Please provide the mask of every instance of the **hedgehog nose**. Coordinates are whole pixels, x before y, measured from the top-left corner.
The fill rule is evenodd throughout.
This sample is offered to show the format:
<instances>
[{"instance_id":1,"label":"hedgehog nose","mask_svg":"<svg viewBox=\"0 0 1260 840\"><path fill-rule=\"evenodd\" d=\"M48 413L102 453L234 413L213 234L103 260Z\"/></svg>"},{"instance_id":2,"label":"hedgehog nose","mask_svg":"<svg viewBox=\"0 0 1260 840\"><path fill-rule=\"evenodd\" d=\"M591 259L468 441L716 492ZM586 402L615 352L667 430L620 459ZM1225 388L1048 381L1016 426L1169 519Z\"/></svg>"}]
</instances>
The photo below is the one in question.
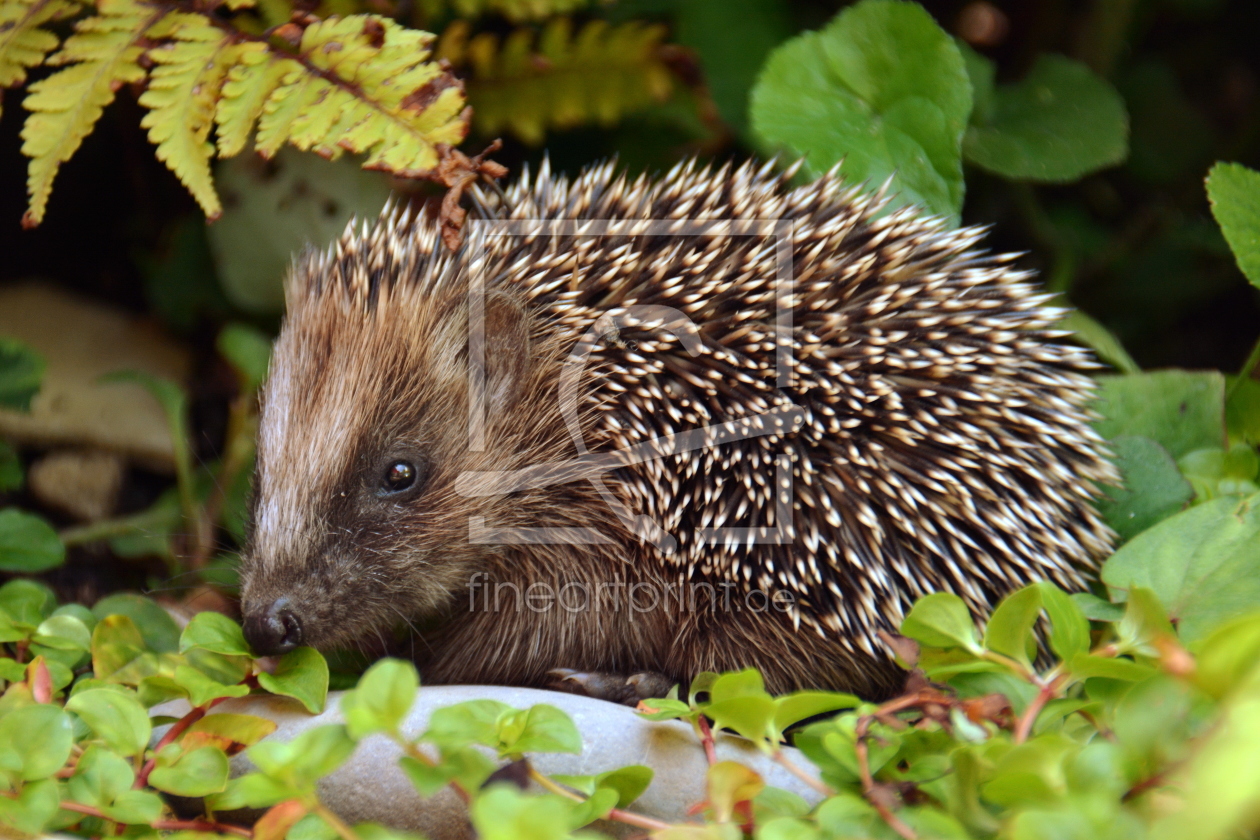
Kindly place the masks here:
<instances>
[{"instance_id":1,"label":"hedgehog nose","mask_svg":"<svg viewBox=\"0 0 1260 840\"><path fill-rule=\"evenodd\" d=\"M261 655L279 655L292 650L302 644L302 629L300 620L292 610L288 598L280 598L269 605L265 610L247 616L244 625L244 633L248 642Z\"/></svg>"}]
</instances>

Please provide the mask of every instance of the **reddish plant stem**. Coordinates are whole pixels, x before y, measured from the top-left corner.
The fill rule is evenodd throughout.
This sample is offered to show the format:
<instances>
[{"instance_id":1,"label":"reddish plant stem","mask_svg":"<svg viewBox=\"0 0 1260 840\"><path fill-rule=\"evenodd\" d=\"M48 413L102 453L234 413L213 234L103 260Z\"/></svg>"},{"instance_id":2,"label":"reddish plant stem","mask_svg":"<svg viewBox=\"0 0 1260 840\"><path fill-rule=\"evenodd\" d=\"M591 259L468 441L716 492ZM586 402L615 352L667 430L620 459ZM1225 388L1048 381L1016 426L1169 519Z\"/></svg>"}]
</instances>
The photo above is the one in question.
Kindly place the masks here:
<instances>
[{"instance_id":1,"label":"reddish plant stem","mask_svg":"<svg viewBox=\"0 0 1260 840\"><path fill-rule=\"evenodd\" d=\"M158 742L153 749L154 756L147 761L137 775L133 785L133 789L143 789L147 784L147 779L155 767L157 754L166 746L178 739L186 730L206 715L209 709L230 698L226 697L220 697L200 706L195 707L181 719L175 722L167 732Z\"/></svg>"},{"instance_id":2,"label":"reddish plant stem","mask_svg":"<svg viewBox=\"0 0 1260 840\"><path fill-rule=\"evenodd\" d=\"M707 718L701 714L697 720L697 727L699 731L701 740L709 765L711 766L717 763L716 749L715 740Z\"/></svg>"},{"instance_id":3,"label":"reddish plant stem","mask_svg":"<svg viewBox=\"0 0 1260 840\"><path fill-rule=\"evenodd\" d=\"M1029 704L1019 719L1013 737L1014 744L1021 744L1025 742L1030 734L1037 717L1048 702L1058 695L1061 679L1055 679L1041 686L1037 694Z\"/></svg>"},{"instance_id":4,"label":"reddish plant stem","mask_svg":"<svg viewBox=\"0 0 1260 840\"><path fill-rule=\"evenodd\" d=\"M242 826L205 820L168 820L160 819L148 824L156 830L181 830L206 831L231 834L248 838L253 836L252 831ZM61 809L109 820L111 819L97 808L70 801L62 801L59 806Z\"/></svg>"},{"instance_id":5,"label":"reddish plant stem","mask_svg":"<svg viewBox=\"0 0 1260 840\"><path fill-rule=\"evenodd\" d=\"M876 792L876 786L869 768L869 754L866 728L860 721L858 736L855 745L855 750L865 798L874 807L886 824L905 840L917 840L916 833L889 809Z\"/></svg>"}]
</instances>

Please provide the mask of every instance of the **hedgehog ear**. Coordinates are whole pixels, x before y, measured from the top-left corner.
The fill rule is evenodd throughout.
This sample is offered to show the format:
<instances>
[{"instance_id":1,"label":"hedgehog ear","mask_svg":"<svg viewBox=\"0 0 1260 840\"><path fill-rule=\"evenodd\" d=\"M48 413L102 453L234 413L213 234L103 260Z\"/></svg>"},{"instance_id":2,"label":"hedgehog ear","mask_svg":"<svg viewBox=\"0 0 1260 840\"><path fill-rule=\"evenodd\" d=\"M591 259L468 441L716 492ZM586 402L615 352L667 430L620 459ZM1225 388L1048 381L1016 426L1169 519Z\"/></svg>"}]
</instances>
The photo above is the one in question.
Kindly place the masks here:
<instances>
[{"instance_id":1,"label":"hedgehog ear","mask_svg":"<svg viewBox=\"0 0 1260 840\"><path fill-rule=\"evenodd\" d=\"M483 355L486 409L490 411L502 410L514 403L521 393L530 355L530 331L526 309L516 300L504 292L492 292L484 297L483 322ZM470 329L470 350L473 336Z\"/></svg>"}]
</instances>

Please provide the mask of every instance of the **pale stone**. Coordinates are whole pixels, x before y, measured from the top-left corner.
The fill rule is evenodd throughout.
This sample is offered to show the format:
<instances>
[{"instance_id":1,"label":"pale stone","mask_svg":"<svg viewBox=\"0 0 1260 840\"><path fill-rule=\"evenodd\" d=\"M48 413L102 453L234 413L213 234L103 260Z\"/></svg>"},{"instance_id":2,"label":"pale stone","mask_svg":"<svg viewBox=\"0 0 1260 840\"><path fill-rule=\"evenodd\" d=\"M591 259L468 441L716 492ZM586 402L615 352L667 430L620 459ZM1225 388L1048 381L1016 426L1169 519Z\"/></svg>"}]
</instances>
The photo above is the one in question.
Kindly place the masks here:
<instances>
[{"instance_id":1,"label":"pale stone","mask_svg":"<svg viewBox=\"0 0 1260 840\"><path fill-rule=\"evenodd\" d=\"M591 775L633 764L647 765L656 772L650 787L628 810L664 821L688 820L688 809L705 798L706 758L697 738L688 725L679 721L657 722L645 720L628 707L574 695L533 689L485 686L426 686L421 690L403 729L411 737L424 732L433 710L473 699L494 699L520 709L544 702L569 713L581 734L584 747L582 755L540 754L529 756L536 767L545 774ZM422 798L398 768L399 748L383 736L370 736L362 741L349 761L320 783L319 794L323 802L349 823L376 821L400 830L421 831L432 840L466 840L473 837L464 806L449 787L428 799ZM338 708L341 692L330 692L325 713L310 716L296 701L269 695L225 701L211 711L259 715L279 724L271 739L290 740L311 727L343 721ZM718 760L735 760L752 767L768 784L796 793L812 804L819 802L819 794L741 738L719 733L716 739ZM620 824L599 823L596 827L615 836L641 835L643 830ZM243 753L232 760L234 776L252 769ZM794 749L785 750L797 766L813 769ZM178 704L167 704L155 714L182 715Z\"/></svg>"},{"instance_id":2,"label":"pale stone","mask_svg":"<svg viewBox=\"0 0 1260 840\"><path fill-rule=\"evenodd\" d=\"M65 292L45 283L31 282L0 288L0 336L15 338L29 345L45 359L47 366L40 392L34 398L30 414L0 409L0 436L17 442L45 446L82 446L114 451L150 467L168 472L173 470L173 447L166 419L156 400L137 383L99 381L107 374L128 370L141 371L185 383L191 366L187 350L157 330L123 312Z\"/></svg>"},{"instance_id":3,"label":"pale stone","mask_svg":"<svg viewBox=\"0 0 1260 840\"><path fill-rule=\"evenodd\" d=\"M33 463L27 473L28 486L33 495L44 504L68 514L78 521L92 522L104 518L113 512L122 483L125 468L123 460L118 454L100 450L58 450L47 454Z\"/></svg>"}]
</instances>

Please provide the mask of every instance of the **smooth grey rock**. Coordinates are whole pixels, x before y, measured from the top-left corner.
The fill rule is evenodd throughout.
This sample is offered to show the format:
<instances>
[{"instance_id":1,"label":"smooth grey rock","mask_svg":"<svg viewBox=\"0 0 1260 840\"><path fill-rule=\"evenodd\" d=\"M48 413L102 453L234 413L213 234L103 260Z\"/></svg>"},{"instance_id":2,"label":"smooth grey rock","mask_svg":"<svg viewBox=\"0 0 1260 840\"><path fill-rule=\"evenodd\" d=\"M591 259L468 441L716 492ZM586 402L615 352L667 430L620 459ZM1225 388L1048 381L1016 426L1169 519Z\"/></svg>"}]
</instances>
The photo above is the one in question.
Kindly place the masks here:
<instances>
[{"instance_id":1,"label":"smooth grey rock","mask_svg":"<svg viewBox=\"0 0 1260 840\"><path fill-rule=\"evenodd\" d=\"M20 444L95 448L117 453L158 471L174 472L174 450L166 417L156 399L137 383L101 381L104 375L121 371L139 371L184 383L191 367L188 351L144 321L117 309L60 290L46 283L28 282L0 288L0 335L23 341L42 356L47 363L40 390L33 398L29 414L0 408L0 435Z\"/></svg>"},{"instance_id":2,"label":"smooth grey rock","mask_svg":"<svg viewBox=\"0 0 1260 840\"><path fill-rule=\"evenodd\" d=\"M27 482L31 493L42 503L66 513L81 522L93 522L104 518L113 512L124 477L125 464L123 458L116 453L100 450L76 450L53 450L31 465L27 473Z\"/></svg>"},{"instance_id":3,"label":"smooth grey rock","mask_svg":"<svg viewBox=\"0 0 1260 840\"><path fill-rule=\"evenodd\" d=\"M679 721L657 722L644 720L628 707L576 695L532 689L490 686L426 686L421 690L403 729L412 737L425 731L432 710L474 699L494 699L520 709L546 702L570 714L583 738L584 751L581 755L551 754L530 755L535 766L545 774L588 775L634 764L650 766L656 773L651 784L630 810L666 821L684 820L690 807L703 800L707 762L702 748L688 725ZM371 736L363 740L350 760L320 783L320 799L348 822L376 821L401 830L421 831L432 840L462 840L473 837L463 804L449 788L428 799L421 798L397 766L400 749L383 736ZM310 727L343 721L338 708L341 692L331 692L324 713L310 716L296 701L269 695L226 701L211 711L250 714L268 718L279 724L271 738L290 740ZM716 739L718 759L744 762L762 776L767 784L794 792L813 804L821 799L817 793L743 739L720 733ZM642 830L603 822L595 826L615 836L642 834ZM252 769L243 753L232 760L234 776ZM811 767L794 749L786 750L797 766ZM175 703L154 710L160 714L181 714Z\"/></svg>"}]
</instances>

